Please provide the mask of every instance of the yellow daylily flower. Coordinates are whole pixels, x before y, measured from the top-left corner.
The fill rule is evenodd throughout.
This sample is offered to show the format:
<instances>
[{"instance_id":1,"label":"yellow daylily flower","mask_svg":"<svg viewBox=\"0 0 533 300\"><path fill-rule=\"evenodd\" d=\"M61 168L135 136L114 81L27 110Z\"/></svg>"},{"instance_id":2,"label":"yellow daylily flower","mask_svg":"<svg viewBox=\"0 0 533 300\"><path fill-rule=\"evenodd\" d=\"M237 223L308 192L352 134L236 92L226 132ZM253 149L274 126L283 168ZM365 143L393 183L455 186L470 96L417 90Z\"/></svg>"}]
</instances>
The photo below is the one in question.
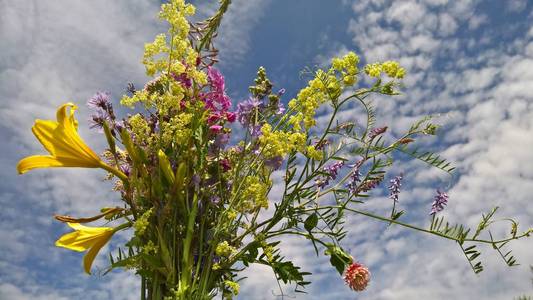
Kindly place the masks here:
<instances>
[{"instance_id":1,"label":"yellow daylily flower","mask_svg":"<svg viewBox=\"0 0 533 300\"><path fill-rule=\"evenodd\" d=\"M61 247L80 252L83 252L89 250L85 255L83 259L84 270L87 274L91 274L90 272L93 261L101 248L109 241L116 230L115 228L105 227L89 227L76 223L70 223L69 221L68 225L76 231L68 233L58 239L55 244L57 247Z\"/></svg>"},{"instance_id":2,"label":"yellow daylily flower","mask_svg":"<svg viewBox=\"0 0 533 300\"><path fill-rule=\"evenodd\" d=\"M74 117L74 113L77 107L72 103L66 103L59 107L56 116L58 121L48 120L36 120L31 130L50 155L36 155L27 157L18 162L17 169L20 175L30 170L36 168L59 167L79 167L94 168L101 167L105 169L110 167L101 161L97 154L92 151L85 143L78 134L77 129L77 121ZM66 111L70 108L69 112Z\"/></svg>"}]
</instances>

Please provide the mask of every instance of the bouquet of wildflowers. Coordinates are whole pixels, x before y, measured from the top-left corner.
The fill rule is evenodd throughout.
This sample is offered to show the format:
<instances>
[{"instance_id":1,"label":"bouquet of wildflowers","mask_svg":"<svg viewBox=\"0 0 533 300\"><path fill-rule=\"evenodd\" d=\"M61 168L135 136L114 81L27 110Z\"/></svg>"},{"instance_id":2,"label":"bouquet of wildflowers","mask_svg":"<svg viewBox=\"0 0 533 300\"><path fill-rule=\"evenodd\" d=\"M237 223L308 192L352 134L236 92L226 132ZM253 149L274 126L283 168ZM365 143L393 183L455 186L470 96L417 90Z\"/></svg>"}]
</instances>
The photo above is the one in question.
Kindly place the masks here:
<instances>
[{"instance_id":1,"label":"bouquet of wildflowers","mask_svg":"<svg viewBox=\"0 0 533 300\"><path fill-rule=\"evenodd\" d=\"M491 244L509 266L517 264L515 258L502 248L510 241L528 236L533 230L518 232L518 223L509 219L511 230L508 236L496 238L489 231L496 208L483 216L477 228L472 230L461 225L450 224L437 215L449 201L445 191L438 191L429 213L431 219L428 229L404 223L397 205L403 174L398 174L390 180L389 188L392 207L390 215L380 217L363 209L369 192L384 181L386 172L392 169L396 152L404 153L446 172L454 170L449 163L433 153L419 151L412 147L416 140L435 133L437 126L427 117L415 123L401 137L391 140L384 137L387 127L377 127L373 107L368 98L373 94L395 96L406 72L397 62L389 61L359 67L359 57L353 52L332 60L329 68L309 71L310 81L285 108L282 98L285 90L276 90L262 67L258 71L249 98L233 107L225 89L225 78L215 67L217 60L213 38L230 1L223 0L217 14L203 22L192 25L186 18L194 14L194 7L181 0L172 0L161 7L160 18L169 23L168 33L158 35L152 43L146 44L143 60L147 75L154 78L138 90L131 84L120 102L134 112L121 120L115 113L108 93L98 93L87 102L94 112L90 127L101 129L109 147L99 156L77 134L76 105L68 102L57 109L56 121L37 120L31 130L50 155L28 156L19 162L18 172L23 173L36 168L63 167L99 168L104 170L124 202L118 207L103 207L94 217L55 216L74 230L57 239L56 246L86 253L83 259L84 271L90 274L93 261L101 249L118 231L132 229L130 239L110 256L110 264L103 272L118 268L133 269L142 279L140 299L211 299L218 296L229 299L239 293L239 272L251 264L261 264L271 267L277 280L295 285L298 292L307 285L306 272L284 257L280 236L293 235L307 239L318 255L326 255L350 288L356 291L364 290L370 279L370 271L343 249L342 240L347 233L343 225L346 214L353 213L442 237L457 243L475 273L483 270L475 244ZM338 113L348 104L361 105L367 115L366 123L339 122ZM274 171L283 172L280 200L269 200ZM320 106L329 106L332 112L325 128L316 127L316 113ZM361 76L368 76L374 84L363 86L360 82ZM98 220L106 222L108 226L98 227L85 225Z\"/></svg>"}]
</instances>

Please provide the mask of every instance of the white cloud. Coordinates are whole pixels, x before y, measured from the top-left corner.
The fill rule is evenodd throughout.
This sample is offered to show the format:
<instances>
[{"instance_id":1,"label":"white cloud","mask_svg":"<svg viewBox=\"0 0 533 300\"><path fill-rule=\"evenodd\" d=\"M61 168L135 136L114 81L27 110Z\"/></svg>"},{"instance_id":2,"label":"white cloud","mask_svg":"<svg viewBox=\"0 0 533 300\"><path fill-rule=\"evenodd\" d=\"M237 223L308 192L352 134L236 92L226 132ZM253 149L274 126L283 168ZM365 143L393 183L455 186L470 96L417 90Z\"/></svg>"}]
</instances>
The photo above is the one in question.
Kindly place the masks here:
<instances>
[{"instance_id":1,"label":"white cloud","mask_svg":"<svg viewBox=\"0 0 533 300\"><path fill-rule=\"evenodd\" d=\"M526 8L527 4L527 1L523 0L510 0L505 2L506 6L507 9L512 12L518 12L522 11Z\"/></svg>"},{"instance_id":2,"label":"white cloud","mask_svg":"<svg viewBox=\"0 0 533 300\"><path fill-rule=\"evenodd\" d=\"M246 58L246 54L249 50L252 36L251 33L262 19L267 10L271 0L263 1L253 0L235 0L230 6L223 18L219 30L219 34L214 40L215 47L220 50L220 63L227 69L232 67L232 65L239 64ZM212 15L218 8L218 3L212 2L211 3L203 2L198 4L199 16L204 18Z\"/></svg>"}]
</instances>

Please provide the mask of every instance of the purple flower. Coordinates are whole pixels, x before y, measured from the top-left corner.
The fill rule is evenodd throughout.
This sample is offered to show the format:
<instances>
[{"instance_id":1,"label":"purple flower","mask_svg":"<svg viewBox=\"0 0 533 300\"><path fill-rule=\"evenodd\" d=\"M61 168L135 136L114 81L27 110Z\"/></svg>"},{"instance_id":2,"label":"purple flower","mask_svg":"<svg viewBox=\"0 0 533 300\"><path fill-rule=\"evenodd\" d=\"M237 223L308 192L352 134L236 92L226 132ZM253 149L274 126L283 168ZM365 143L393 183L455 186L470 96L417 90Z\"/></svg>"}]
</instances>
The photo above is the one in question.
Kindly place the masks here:
<instances>
[{"instance_id":1,"label":"purple flower","mask_svg":"<svg viewBox=\"0 0 533 300\"><path fill-rule=\"evenodd\" d=\"M98 110L92 115L91 116L89 120L89 128L92 129L97 128L101 130L103 127L104 122L109 121L109 116L104 112L100 110Z\"/></svg>"},{"instance_id":2,"label":"purple flower","mask_svg":"<svg viewBox=\"0 0 533 300\"><path fill-rule=\"evenodd\" d=\"M129 176L131 172L131 166L128 164L122 164L124 165L120 165L120 170L127 176Z\"/></svg>"},{"instance_id":3,"label":"purple flower","mask_svg":"<svg viewBox=\"0 0 533 300\"><path fill-rule=\"evenodd\" d=\"M107 111L111 106L110 97L110 93L106 92L98 92L90 98L87 102L87 106L92 109L97 110L102 109L100 110Z\"/></svg>"},{"instance_id":4,"label":"purple flower","mask_svg":"<svg viewBox=\"0 0 533 300\"><path fill-rule=\"evenodd\" d=\"M276 115L280 115L284 113L285 112L285 108L283 104L280 102L279 101L277 108Z\"/></svg>"},{"instance_id":5,"label":"purple flower","mask_svg":"<svg viewBox=\"0 0 533 300\"><path fill-rule=\"evenodd\" d=\"M360 179L362 175L359 169L363 161L359 161L358 163L348 166L352 168L353 168L350 174L350 178L347 184L346 185L352 195L356 194L357 192L358 183L362 180Z\"/></svg>"},{"instance_id":6,"label":"purple flower","mask_svg":"<svg viewBox=\"0 0 533 300\"><path fill-rule=\"evenodd\" d=\"M322 188L328 185L330 180L335 180L337 176L339 169L343 167L344 163L344 161L339 161L323 168L323 172L327 174L317 179L316 183L319 188Z\"/></svg>"},{"instance_id":7,"label":"purple flower","mask_svg":"<svg viewBox=\"0 0 533 300\"><path fill-rule=\"evenodd\" d=\"M447 205L447 204L449 197L446 192L441 192L440 190L436 190L437 194L434 198L434 203L433 201L432 206L430 214L433 215L443 210L445 205Z\"/></svg>"},{"instance_id":8,"label":"purple flower","mask_svg":"<svg viewBox=\"0 0 533 300\"><path fill-rule=\"evenodd\" d=\"M254 123L256 114L262 105L262 103L259 99L252 97L241 102L237 106L237 120L243 125L247 126Z\"/></svg>"},{"instance_id":9,"label":"purple flower","mask_svg":"<svg viewBox=\"0 0 533 300\"><path fill-rule=\"evenodd\" d=\"M382 134L386 131L388 127L387 126L375 128L373 130L372 129L368 135L368 138L371 139L375 138L377 136Z\"/></svg>"},{"instance_id":10,"label":"purple flower","mask_svg":"<svg viewBox=\"0 0 533 300\"><path fill-rule=\"evenodd\" d=\"M281 96L285 94L286 90L283 88L278 91L278 96Z\"/></svg>"},{"instance_id":11,"label":"purple flower","mask_svg":"<svg viewBox=\"0 0 533 300\"><path fill-rule=\"evenodd\" d=\"M401 175L397 176L391 180L390 179L390 184L389 188L390 194L389 198L393 200L394 202L398 202L399 195L401 186L401 181L403 178L403 174L399 174Z\"/></svg>"}]
</instances>

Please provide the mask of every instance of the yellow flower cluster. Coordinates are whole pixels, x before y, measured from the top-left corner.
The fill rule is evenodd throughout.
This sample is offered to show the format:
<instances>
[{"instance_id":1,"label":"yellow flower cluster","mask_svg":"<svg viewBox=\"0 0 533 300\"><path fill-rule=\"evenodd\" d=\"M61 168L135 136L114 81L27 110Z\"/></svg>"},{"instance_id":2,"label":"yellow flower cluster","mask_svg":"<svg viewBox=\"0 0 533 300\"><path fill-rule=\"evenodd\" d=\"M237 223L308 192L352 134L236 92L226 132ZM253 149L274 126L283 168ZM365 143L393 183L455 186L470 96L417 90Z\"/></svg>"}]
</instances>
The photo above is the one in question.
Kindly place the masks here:
<instances>
[{"instance_id":1,"label":"yellow flower cluster","mask_svg":"<svg viewBox=\"0 0 533 300\"><path fill-rule=\"evenodd\" d=\"M237 251L234 247L230 246L228 242L226 241L219 243L216 247L215 251L216 255L223 257L229 257L234 253Z\"/></svg>"},{"instance_id":2,"label":"yellow flower cluster","mask_svg":"<svg viewBox=\"0 0 533 300\"><path fill-rule=\"evenodd\" d=\"M128 118L128 123L131 127L131 130L136 140L145 142L148 145L152 145L154 141L154 138L151 133L151 130L147 122L141 114L136 114Z\"/></svg>"},{"instance_id":3,"label":"yellow flower cluster","mask_svg":"<svg viewBox=\"0 0 533 300\"><path fill-rule=\"evenodd\" d=\"M316 146L309 146L307 147L306 156L308 157L315 160L321 160L323 157L323 152L320 150L318 150L314 147Z\"/></svg>"},{"instance_id":4,"label":"yellow flower cluster","mask_svg":"<svg viewBox=\"0 0 533 300\"><path fill-rule=\"evenodd\" d=\"M291 100L288 105L290 109L296 112L298 117L302 119L306 129L308 129L316 124L316 120L314 119L316 110L319 106L328 100L328 89L335 89L336 78L333 76L329 76L323 70L318 70L315 78L309 81L308 86L300 90L296 98ZM295 126L295 130L299 130L299 126ZM325 83L328 83L327 87ZM333 81L329 80L333 79Z\"/></svg>"},{"instance_id":5,"label":"yellow flower cluster","mask_svg":"<svg viewBox=\"0 0 533 300\"><path fill-rule=\"evenodd\" d=\"M381 76L382 71L382 67L381 64L377 63L372 63L374 64L367 64L364 68L365 73L368 75L368 76L377 78Z\"/></svg>"},{"instance_id":6,"label":"yellow flower cluster","mask_svg":"<svg viewBox=\"0 0 533 300\"><path fill-rule=\"evenodd\" d=\"M357 80L358 66L357 66L360 60L358 56L354 52L350 52L346 54L343 58L332 58L332 69L341 73L341 77L343 82L345 86L350 86L356 83Z\"/></svg>"},{"instance_id":7,"label":"yellow flower cluster","mask_svg":"<svg viewBox=\"0 0 533 300\"><path fill-rule=\"evenodd\" d=\"M162 78L158 78L165 87L165 91L170 94L167 98L159 99L162 94L155 94L149 91L145 90L135 92L132 97L124 96L121 100L121 104L131 107L139 102L144 103L146 107L153 106L162 106L163 111L167 107L172 107L173 102L179 101L184 98L184 89L181 84L169 79L173 75L177 75L185 73L187 77L200 85L207 84L207 75L203 71L196 69L196 63L199 55L192 46L188 38L190 27L187 17L192 15L196 12L194 6L190 4L185 4L184 0L171 0L170 3L163 4L159 15L161 19L165 20L169 23L170 27L168 34L159 34L152 43L145 44L145 49L142 62L145 66L146 74L151 77L157 74L162 74Z\"/></svg>"},{"instance_id":8,"label":"yellow flower cluster","mask_svg":"<svg viewBox=\"0 0 533 300\"><path fill-rule=\"evenodd\" d=\"M261 181L259 177L255 176L247 176L244 180L243 184L244 188L240 196L241 200L237 209L241 212L250 212L256 209L261 208L268 208L269 202L267 196L271 183L270 181L265 183Z\"/></svg>"},{"instance_id":9,"label":"yellow flower cluster","mask_svg":"<svg viewBox=\"0 0 533 300\"><path fill-rule=\"evenodd\" d=\"M153 253L157 253L157 248L153 241L151 239L147 244L142 247L142 251L143 253L148 255Z\"/></svg>"},{"instance_id":10,"label":"yellow flower cluster","mask_svg":"<svg viewBox=\"0 0 533 300\"><path fill-rule=\"evenodd\" d=\"M270 124L264 124L262 127L262 136L259 137L259 141L262 149L262 155L266 158L273 158L279 156L283 157L283 156L294 151L299 151L304 152L306 143L306 133L296 132L272 131L272 128Z\"/></svg>"},{"instance_id":11,"label":"yellow flower cluster","mask_svg":"<svg viewBox=\"0 0 533 300\"><path fill-rule=\"evenodd\" d=\"M182 113L172 117L168 122L162 122L160 127L161 133L161 141L164 147L168 146L172 144L187 144L192 132L190 128L190 124L193 116L191 113Z\"/></svg>"},{"instance_id":12,"label":"yellow flower cluster","mask_svg":"<svg viewBox=\"0 0 533 300\"><path fill-rule=\"evenodd\" d=\"M236 282L228 280L225 280L224 283L231 291L233 294L234 295L238 295L240 290L240 285ZM231 300L231 297L230 298Z\"/></svg>"},{"instance_id":13,"label":"yellow flower cluster","mask_svg":"<svg viewBox=\"0 0 533 300\"><path fill-rule=\"evenodd\" d=\"M350 52L341 58L333 58L331 68L326 72L320 69L315 73L315 78L309 81L308 86L304 88L298 93L297 97L289 102L289 108L297 113L291 118L290 122L294 127L297 132L301 129L298 123L303 121L305 128L308 129L316 124L315 115L317 108L329 99L334 101L341 95L343 88L354 85L357 81L359 57L353 52Z\"/></svg>"},{"instance_id":14,"label":"yellow flower cluster","mask_svg":"<svg viewBox=\"0 0 533 300\"><path fill-rule=\"evenodd\" d=\"M376 78L381 77L382 71L388 76L392 78L402 79L405 76L406 72L404 68L400 67L399 63L395 61L387 61L383 63L379 63L367 64L364 69L365 73L371 77L375 77Z\"/></svg>"},{"instance_id":15,"label":"yellow flower cluster","mask_svg":"<svg viewBox=\"0 0 533 300\"><path fill-rule=\"evenodd\" d=\"M400 67L399 63L395 61L387 61L382 64L382 69L388 76L392 78L396 78L400 79L404 77L406 72L404 68Z\"/></svg>"},{"instance_id":16,"label":"yellow flower cluster","mask_svg":"<svg viewBox=\"0 0 533 300\"><path fill-rule=\"evenodd\" d=\"M153 207L142 214L136 221L133 226L135 230L135 235L139 236L143 235L150 222L149 221L150 216L152 215L153 209Z\"/></svg>"}]
</instances>

